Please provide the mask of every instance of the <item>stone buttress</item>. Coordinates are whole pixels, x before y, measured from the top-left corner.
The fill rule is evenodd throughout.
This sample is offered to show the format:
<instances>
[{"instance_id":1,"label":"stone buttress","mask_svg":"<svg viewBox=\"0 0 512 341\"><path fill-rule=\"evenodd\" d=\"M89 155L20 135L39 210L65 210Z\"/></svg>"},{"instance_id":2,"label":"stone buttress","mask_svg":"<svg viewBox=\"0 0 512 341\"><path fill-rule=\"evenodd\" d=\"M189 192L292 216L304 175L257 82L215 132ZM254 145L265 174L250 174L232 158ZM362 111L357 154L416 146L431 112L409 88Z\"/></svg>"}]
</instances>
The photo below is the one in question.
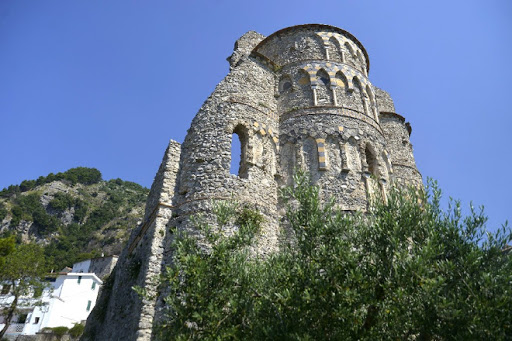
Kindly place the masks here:
<instances>
[{"instance_id":1,"label":"stone buttress","mask_svg":"<svg viewBox=\"0 0 512 341\"><path fill-rule=\"evenodd\" d=\"M212 208L216 200L234 200L258 209L265 219L260 235L254 246L254 251L262 256L278 249L282 234L278 225L284 215L279 197L279 189L293 183L292 174L297 169L306 170L325 198L334 197L339 208L350 211L367 209L369 198L378 193L385 196L392 183L421 186L421 176L416 167L409 138L411 127L401 115L397 115L390 95L373 85L368 78L369 60L366 50L356 38L344 30L328 25L311 24L290 27L265 37L251 30L236 41L233 54L229 58L230 72L217 86L196 115L182 145L171 141L155 179L147 204L144 222L135 229L87 324L83 340L151 340L154 322L159 320L164 294L156 288L156 279L172 258L171 241L173 228L195 231L191 217L199 213L213 222ZM241 140L239 174L230 174L233 138ZM142 300L133 289L136 285L149 295Z\"/></svg>"},{"instance_id":2,"label":"stone buttress","mask_svg":"<svg viewBox=\"0 0 512 341\"><path fill-rule=\"evenodd\" d=\"M86 340L150 340L152 331L155 303L155 299L146 299L142 300L132 287L141 287L149 296L157 296L157 280L162 270L164 250L168 242L167 224L172 215L172 201L176 183L180 153L180 144L171 140L155 178L147 200L144 221L134 230L113 271L102 287L97 303L87 320L86 329L81 339Z\"/></svg>"}]
</instances>

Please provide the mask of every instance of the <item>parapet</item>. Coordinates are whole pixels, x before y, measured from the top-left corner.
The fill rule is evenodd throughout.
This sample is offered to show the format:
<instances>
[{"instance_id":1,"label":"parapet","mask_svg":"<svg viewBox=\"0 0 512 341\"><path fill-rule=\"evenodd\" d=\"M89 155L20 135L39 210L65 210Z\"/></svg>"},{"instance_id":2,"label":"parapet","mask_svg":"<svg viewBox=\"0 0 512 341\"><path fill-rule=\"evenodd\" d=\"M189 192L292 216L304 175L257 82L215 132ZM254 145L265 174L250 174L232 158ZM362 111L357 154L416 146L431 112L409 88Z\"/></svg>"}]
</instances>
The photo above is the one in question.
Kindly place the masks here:
<instances>
[{"instance_id":1,"label":"parapet","mask_svg":"<svg viewBox=\"0 0 512 341\"><path fill-rule=\"evenodd\" d=\"M254 48L253 53L259 55L273 64L279 67L295 62L311 60L330 60L351 65L366 75L369 73L369 57L363 45L350 33L334 26L319 24L306 24L285 28L274 33L263 40Z\"/></svg>"},{"instance_id":2,"label":"parapet","mask_svg":"<svg viewBox=\"0 0 512 341\"><path fill-rule=\"evenodd\" d=\"M249 56L254 47L258 45L261 41L265 39L265 37L259 33L254 31L248 31L238 39L235 43L234 47L233 54L227 58L231 68L237 65L241 58Z\"/></svg>"},{"instance_id":3,"label":"parapet","mask_svg":"<svg viewBox=\"0 0 512 341\"><path fill-rule=\"evenodd\" d=\"M382 111L380 112L379 113L379 118L382 123L384 123L387 121L392 120L396 120L402 123L408 132L409 137L410 136L412 132L412 128L410 124L410 123L405 121L405 117L397 113L393 112L388 112Z\"/></svg>"}]
</instances>

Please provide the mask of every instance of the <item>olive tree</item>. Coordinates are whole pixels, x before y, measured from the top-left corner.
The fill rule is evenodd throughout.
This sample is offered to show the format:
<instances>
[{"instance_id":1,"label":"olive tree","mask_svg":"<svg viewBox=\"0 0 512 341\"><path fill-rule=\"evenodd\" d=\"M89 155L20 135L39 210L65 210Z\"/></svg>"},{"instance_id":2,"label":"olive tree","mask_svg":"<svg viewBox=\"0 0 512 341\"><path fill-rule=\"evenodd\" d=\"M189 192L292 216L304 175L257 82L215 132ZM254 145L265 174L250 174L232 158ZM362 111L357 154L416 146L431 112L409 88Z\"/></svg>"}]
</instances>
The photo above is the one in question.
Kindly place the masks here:
<instances>
[{"instance_id":1,"label":"olive tree","mask_svg":"<svg viewBox=\"0 0 512 341\"><path fill-rule=\"evenodd\" d=\"M30 294L41 291L45 285L43 280L47 270L46 263L43 251L41 247L35 244L15 244L14 240L11 236L10 238L0 238L0 284L5 285L9 287L9 293L13 299L11 303L1 312L4 316L5 327L0 331L0 339L4 336L12 320L16 313L20 303L20 299Z\"/></svg>"},{"instance_id":2,"label":"olive tree","mask_svg":"<svg viewBox=\"0 0 512 341\"><path fill-rule=\"evenodd\" d=\"M385 201L374 197L367 212L347 214L337 209L334 200L321 201L318 187L311 186L307 175L299 174L295 178L295 186L283 190L283 200L288 203L287 218L282 230L288 230L289 237L278 252L265 258L257 257L249 251L262 219L258 212L248 207L226 203L217 204L218 222L236 227L233 233L224 233L222 228L200 223L198 229L208 242L209 248L198 242L195 235L177 231L174 246L174 259L161 285L168 287L165 318L158 325L157 338L164 340L272 339L295 340L397 340L477 340L484 339L503 340L511 337L512 305L512 256L503 251L512 236L511 231L505 226L492 234L485 231L486 218L480 210L472 209L467 217L462 216L459 203L454 202L447 211L441 209L439 190L434 186L425 192L412 188L405 190L393 189Z\"/></svg>"}]
</instances>

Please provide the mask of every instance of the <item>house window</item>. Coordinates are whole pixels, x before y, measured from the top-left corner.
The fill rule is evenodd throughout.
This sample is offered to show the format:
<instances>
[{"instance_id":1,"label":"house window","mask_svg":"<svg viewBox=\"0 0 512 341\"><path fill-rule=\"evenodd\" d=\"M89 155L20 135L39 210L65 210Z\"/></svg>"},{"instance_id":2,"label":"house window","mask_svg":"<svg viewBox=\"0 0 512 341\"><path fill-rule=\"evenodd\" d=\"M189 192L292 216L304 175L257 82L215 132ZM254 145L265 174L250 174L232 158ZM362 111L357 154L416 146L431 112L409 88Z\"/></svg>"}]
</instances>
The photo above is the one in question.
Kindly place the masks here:
<instances>
[{"instance_id":1,"label":"house window","mask_svg":"<svg viewBox=\"0 0 512 341\"><path fill-rule=\"evenodd\" d=\"M91 300L88 300L86 311L90 311L91 305L92 301L91 303Z\"/></svg>"},{"instance_id":2,"label":"house window","mask_svg":"<svg viewBox=\"0 0 512 341\"><path fill-rule=\"evenodd\" d=\"M97 283L93 281L91 289L94 290L95 290L96 284Z\"/></svg>"},{"instance_id":3,"label":"house window","mask_svg":"<svg viewBox=\"0 0 512 341\"><path fill-rule=\"evenodd\" d=\"M78 278L77 283L80 284L81 282L82 276L78 276Z\"/></svg>"},{"instance_id":4,"label":"house window","mask_svg":"<svg viewBox=\"0 0 512 341\"><path fill-rule=\"evenodd\" d=\"M35 317L33 324L38 324L40 319L40 317Z\"/></svg>"},{"instance_id":5,"label":"house window","mask_svg":"<svg viewBox=\"0 0 512 341\"><path fill-rule=\"evenodd\" d=\"M10 293L9 292L11 287L11 285L4 285L3 284L2 289L0 294L2 295L6 295Z\"/></svg>"}]
</instances>

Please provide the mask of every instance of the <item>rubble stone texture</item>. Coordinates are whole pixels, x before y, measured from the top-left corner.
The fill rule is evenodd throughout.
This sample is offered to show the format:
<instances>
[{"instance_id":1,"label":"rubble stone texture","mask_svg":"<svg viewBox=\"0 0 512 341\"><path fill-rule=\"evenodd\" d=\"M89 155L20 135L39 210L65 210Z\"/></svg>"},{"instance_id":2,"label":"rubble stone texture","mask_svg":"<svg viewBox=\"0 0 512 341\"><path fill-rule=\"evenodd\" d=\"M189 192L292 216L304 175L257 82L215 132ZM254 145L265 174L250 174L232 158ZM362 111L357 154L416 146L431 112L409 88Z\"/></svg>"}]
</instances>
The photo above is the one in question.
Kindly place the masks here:
<instances>
[{"instance_id":1,"label":"rubble stone texture","mask_svg":"<svg viewBox=\"0 0 512 341\"><path fill-rule=\"evenodd\" d=\"M230 72L218 85L194 118L183 145L171 140L155 178L147 203L144 222L133 231L130 240L88 321L83 340L151 340L153 324L159 317L163 293L157 290L155 280L172 258L170 247L173 228L194 230L190 217L198 213L211 217L212 203L220 199L236 200L256 207L266 217L263 230L254 248L260 255L276 251L283 234L278 226L284 212L279 199L279 189L292 183L293 170L303 169L309 172L324 197L334 197L342 210L366 210L369 198L378 190L384 195L392 183L421 186L422 178L416 167L409 137L411 128L402 116L396 113L392 99L388 93L372 85L368 77L369 58L362 44L347 31L328 25L308 24L283 29L267 37L252 31L245 34L236 42L233 54L229 58ZM232 138L239 138L241 144L239 174L230 174ZM143 287L150 298L141 299L132 289L133 285Z\"/></svg>"}]
</instances>

